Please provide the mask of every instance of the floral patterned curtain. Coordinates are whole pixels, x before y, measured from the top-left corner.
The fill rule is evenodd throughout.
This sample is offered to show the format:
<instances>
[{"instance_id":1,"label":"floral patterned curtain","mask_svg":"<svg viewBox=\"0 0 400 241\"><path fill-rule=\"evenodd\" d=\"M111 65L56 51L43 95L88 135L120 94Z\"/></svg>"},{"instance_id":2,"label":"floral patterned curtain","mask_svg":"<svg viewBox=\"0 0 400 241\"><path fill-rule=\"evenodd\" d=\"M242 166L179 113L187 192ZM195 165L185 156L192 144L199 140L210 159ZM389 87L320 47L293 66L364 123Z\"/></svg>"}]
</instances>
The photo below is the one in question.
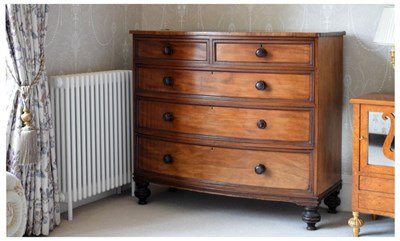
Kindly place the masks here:
<instances>
[{"instance_id":1,"label":"floral patterned curtain","mask_svg":"<svg viewBox=\"0 0 400 241\"><path fill-rule=\"evenodd\" d=\"M47 21L49 6L41 4L7 4L6 9L6 35L9 51L6 55L6 71L7 89L10 93L7 111L9 115L8 120L6 143L7 147L7 171L12 173L20 179L24 188L27 202L27 221L25 235L48 235L50 231L60 224L60 207L57 180L57 173L55 157L54 132L52 121L47 76L44 63L44 43L47 27ZM21 136L21 130L23 124L20 118L23 105L27 101L29 109L33 116L32 125L36 128L37 140L37 162L22 165L19 160L23 146L17 142ZM22 98L24 94L28 96L27 100Z\"/></svg>"}]
</instances>

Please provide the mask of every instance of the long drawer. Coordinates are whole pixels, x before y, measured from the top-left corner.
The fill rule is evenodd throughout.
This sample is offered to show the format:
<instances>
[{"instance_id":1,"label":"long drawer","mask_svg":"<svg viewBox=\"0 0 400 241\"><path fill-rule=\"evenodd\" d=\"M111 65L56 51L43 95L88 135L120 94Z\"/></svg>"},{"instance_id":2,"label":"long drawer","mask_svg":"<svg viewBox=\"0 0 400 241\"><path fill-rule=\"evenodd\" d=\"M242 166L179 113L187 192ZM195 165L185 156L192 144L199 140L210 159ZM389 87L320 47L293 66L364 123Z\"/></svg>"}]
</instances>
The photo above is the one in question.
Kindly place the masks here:
<instances>
[{"instance_id":1,"label":"long drawer","mask_svg":"<svg viewBox=\"0 0 400 241\"><path fill-rule=\"evenodd\" d=\"M139 128L148 128L174 132L195 134L224 137L255 139L256 140L267 140L293 142L298 142L311 144L311 132L312 110L274 110L252 109L211 106L180 104L160 102L143 100L139 100L137 113L139 118L138 124Z\"/></svg>"},{"instance_id":2,"label":"long drawer","mask_svg":"<svg viewBox=\"0 0 400 241\"><path fill-rule=\"evenodd\" d=\"M156 173L178 177L196 179L209 182L214 182L273 188L281 188L307 190L309 186L309 171L310 153L259 151L242 150L185 144L150 139L138 137L138 168Z\"/></svg>"},{"instance_id":3,"label":"long drawer","mask_svg":"<svg viewBox=\"0 0 400 241\"><path fill-rule=\"evenodd\" d=\"M240 63L265 64L263 63L284 64L288 64L313 65L313 42L309 41L299 42L295 41L285 42L265 41L255 42L238 41L234 42L215 42L215 52L214 61L217 63L222 63L226 62L231 63L235 62Z\"/></svg>"},{"instance_id":4,"label":"long drawer","mask_svg":"<svg viewBox=\"0 0 400 241\"><path fill-rule=\"evenodd\" d=\"M140 90L187 94L206 95L214 96L231 97L271 99L276 99L311 102L313 77L312 73L296 73L292 74L282 73L247 73L206 71L184 70L161 69L154 68L138 68L138 85Z\"/></svg>"}]
</instances>

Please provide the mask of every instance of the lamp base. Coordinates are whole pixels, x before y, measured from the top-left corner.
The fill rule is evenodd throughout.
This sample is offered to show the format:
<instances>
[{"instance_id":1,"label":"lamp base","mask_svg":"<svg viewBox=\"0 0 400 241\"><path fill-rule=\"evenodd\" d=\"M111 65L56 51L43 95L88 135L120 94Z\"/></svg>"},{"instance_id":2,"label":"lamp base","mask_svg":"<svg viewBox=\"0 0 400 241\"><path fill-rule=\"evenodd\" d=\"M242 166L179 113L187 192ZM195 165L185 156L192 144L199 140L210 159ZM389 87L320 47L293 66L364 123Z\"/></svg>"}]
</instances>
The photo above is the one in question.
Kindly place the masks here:
<instances>
[{"instance_id":1,"label":"lamp base","mask_svg":"<svg viewBox=\"0 0 400 241\"><path fill-rule=\"evenodd\" d=\"M393 45L390 52L391 56L391 63L393 66L394 69L395 67L395 48Z\"/></svg>"}]
</instances>

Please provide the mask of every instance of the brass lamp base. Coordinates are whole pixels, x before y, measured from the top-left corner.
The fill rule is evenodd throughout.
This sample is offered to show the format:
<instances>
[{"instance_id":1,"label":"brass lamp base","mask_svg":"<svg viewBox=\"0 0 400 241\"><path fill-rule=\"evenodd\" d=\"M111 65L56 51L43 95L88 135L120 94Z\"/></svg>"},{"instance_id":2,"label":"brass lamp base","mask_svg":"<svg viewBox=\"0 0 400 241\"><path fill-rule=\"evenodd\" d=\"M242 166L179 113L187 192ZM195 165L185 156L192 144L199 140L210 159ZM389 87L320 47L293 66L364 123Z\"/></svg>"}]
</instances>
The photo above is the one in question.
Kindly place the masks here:
<instances>
[{"instance_id":1,"label":"brass lamp base","mask_svg":"<svg viewBox=\"0 0 400 241\"><path fill-rule=\"evenodd\" d=\"M394 69L395 67L395 48L393 45L390 52L391 56L391 63L393 66Z\"/></svg>"}]
</instances>

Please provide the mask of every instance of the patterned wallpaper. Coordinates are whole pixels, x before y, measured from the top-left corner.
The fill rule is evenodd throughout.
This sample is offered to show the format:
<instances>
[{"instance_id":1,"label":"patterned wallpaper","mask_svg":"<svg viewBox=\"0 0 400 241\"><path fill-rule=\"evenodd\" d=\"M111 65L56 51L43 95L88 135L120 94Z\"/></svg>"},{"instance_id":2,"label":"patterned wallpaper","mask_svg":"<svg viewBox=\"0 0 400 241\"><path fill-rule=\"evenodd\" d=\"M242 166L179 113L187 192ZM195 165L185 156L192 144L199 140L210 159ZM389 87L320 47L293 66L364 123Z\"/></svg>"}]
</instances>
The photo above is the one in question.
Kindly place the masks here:
<instances>
[{"instance_id":1,"label":"patterned wallpaper","mask_svg":"<svg viewBox=\"0 0 400 241\"><path fill-rule=\"evenodd\" d=\"M132 61L132 41L128 30L140 28L140 5L96 5L81 4L58 5L50 4L48 23L48 30L46 42L46 66L48 75L56 75L78 73L118 69L130 69Z\"/></svg>"},{"instance_id":2,"label":"patterned wallpaper","mask_svg":"<svg viewBox=\"0 0 400 241\"><path fill-rule=\"evenodd\" d=\"M364 4L350 5L322 5L266 4L262 5L256 4L247 5L241 4L201 5L203 4L177 5L172 4L164 5L159 4L153 5L139 4L141 5L51 5L50 9L47 42L47 67L49 75L85 72L114 69L130 69L132 61L131 56L131 39L128 33L130 29L140 29L153 30L157 29L213 31L346 31L344 43L344 64L343 151L342 158L344 174L351 175L352 143L352 108L348 103L350 98L362 94L374 91L387 92L394 92L394 72L389 59L389 47L375 44L372 40L384 5L368 5Z\"/></svg>"}]
</instances>

